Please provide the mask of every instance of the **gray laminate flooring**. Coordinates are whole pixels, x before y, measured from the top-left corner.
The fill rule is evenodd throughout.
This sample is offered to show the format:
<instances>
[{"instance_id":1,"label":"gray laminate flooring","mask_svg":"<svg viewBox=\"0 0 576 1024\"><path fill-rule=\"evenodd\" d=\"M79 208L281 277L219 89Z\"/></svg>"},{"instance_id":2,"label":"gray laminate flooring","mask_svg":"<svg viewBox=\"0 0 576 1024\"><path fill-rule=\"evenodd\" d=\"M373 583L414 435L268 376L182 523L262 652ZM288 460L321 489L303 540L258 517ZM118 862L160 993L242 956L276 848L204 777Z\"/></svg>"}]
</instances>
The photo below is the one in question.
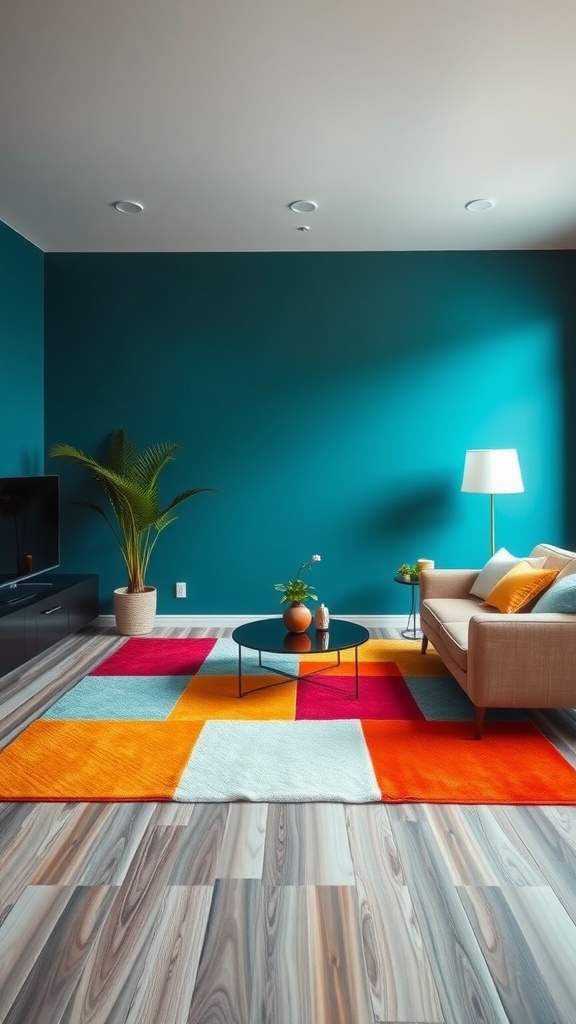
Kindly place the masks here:
<instances>
[{"instance_id":1,"label":"gray laminate flooring","mask_svg":"<svg viewBox=\"0 0 576 1024\"><path fill-rule=\"evenodd\" d=\"M376 1021L409 1024L576 1024L576 807L289 804L112 804L0 803L0 1021L4 1024L165 1024L365 1024ZM0 680L1 746L123 641L111 631L92 629L64 641L42 658ZM569 711L534 714L537 724L573 759L576 755L576 716ZM208 635L202 630L156 629L156 636Z\"/></svg>"}]
</instances>

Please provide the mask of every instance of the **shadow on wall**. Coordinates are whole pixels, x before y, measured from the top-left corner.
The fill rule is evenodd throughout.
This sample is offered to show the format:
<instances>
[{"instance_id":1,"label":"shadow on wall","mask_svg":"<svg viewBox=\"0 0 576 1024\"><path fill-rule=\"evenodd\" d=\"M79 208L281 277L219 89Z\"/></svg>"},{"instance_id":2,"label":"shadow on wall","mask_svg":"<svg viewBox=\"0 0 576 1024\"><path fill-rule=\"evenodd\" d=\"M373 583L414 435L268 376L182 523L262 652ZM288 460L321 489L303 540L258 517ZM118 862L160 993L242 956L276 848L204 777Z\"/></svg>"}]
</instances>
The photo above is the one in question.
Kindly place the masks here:
<instances>
[{"instance_id":1,"label":"shadow on wall","mask_svg":"<svg viewBox=\"0 0 576 1024\"><path fill-rule=\"evenodd\" d=\"M454 478L451 473L446 479L427 486L415 485L404 489L399 496L390 498L383 513L380 523L388 533L403 534L425 528L429 529L435 525L444 526L454 513Z\"/></svg>"}]
</instances>

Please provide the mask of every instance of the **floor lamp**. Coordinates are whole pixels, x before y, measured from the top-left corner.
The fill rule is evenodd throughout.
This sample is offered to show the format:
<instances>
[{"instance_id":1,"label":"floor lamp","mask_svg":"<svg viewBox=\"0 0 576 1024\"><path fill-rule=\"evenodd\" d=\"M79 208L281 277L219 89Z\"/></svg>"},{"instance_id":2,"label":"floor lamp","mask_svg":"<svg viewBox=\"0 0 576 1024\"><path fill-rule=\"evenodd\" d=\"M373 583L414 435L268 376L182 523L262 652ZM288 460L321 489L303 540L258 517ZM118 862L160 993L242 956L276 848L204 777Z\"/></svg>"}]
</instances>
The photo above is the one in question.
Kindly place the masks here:
<instances>
[{"instance_id":1,"label":"floor lamp","mask_svg":"<svg viewBox=\"0 0 576 1024\"><path fill-rule=\"evenodd\" d=\"M495 523L494 500L495 494L524 492L524 487L516 449L484 449L480 450L467 450L465 458L464 471L461 490L465 492L490 494L490 530L491 554L495 554Z\"/></svg>"}]
</instances>

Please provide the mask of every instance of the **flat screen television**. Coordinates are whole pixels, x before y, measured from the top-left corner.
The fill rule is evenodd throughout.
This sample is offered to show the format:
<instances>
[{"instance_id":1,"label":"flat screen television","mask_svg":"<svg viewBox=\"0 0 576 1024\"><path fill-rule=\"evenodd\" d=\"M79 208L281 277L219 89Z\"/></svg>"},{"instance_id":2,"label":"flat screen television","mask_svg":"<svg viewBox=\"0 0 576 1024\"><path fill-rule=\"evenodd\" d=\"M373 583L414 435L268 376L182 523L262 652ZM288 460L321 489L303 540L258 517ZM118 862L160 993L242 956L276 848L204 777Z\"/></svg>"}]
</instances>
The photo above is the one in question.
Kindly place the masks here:
<instances>
[{"instance_id":1,"label":"flat screen television","mask_svg":"<svg viewBox=\"0 0 576 1024\"><path fill-rule=\"evenodd\" d=\"M55 475L0 477L0 603L12 603L16 595L15 591L17 587L24 592L23 584L31 578L58 567L60 562L59 523L59 477ZM34 584L39 585L35 579Z\"/></svg>"}]
</instances>

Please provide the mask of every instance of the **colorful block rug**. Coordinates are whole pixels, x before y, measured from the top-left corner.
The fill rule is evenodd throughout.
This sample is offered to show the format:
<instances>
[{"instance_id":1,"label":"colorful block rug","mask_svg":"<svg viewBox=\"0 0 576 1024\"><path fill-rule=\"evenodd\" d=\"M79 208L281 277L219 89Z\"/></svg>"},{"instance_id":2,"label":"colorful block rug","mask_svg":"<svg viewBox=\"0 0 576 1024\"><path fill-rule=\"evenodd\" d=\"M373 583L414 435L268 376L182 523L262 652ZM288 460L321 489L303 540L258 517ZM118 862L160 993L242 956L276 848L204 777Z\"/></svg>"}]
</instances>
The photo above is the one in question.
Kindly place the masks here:
<instances>
[{"instance_id":1,"label":"colorful block rug","mask_svg":"<svg viewBox=\"0 0 576 1024\"><path fill-rule=\"evenodd\" d=\"M576 804L576 771L521 712L490 711L481 741L472 740L473 706L432 649L423 658L417 642L402 640L371 640L359 649L359 698L354 700L354 653L343 651L341 665L310 679L277 683L280 678L259 666L257 653L243 650L244 687L252 692L237 698L238 646L230 639L132 638L82 680L0 753L0 800L7 801L183 801L214 802L236 800L279 802L328 801L351 803L380 802L555 804ZM333 656L268 656L273 665L289 674L309 674Z\"/></svg>"}]
</instances>

